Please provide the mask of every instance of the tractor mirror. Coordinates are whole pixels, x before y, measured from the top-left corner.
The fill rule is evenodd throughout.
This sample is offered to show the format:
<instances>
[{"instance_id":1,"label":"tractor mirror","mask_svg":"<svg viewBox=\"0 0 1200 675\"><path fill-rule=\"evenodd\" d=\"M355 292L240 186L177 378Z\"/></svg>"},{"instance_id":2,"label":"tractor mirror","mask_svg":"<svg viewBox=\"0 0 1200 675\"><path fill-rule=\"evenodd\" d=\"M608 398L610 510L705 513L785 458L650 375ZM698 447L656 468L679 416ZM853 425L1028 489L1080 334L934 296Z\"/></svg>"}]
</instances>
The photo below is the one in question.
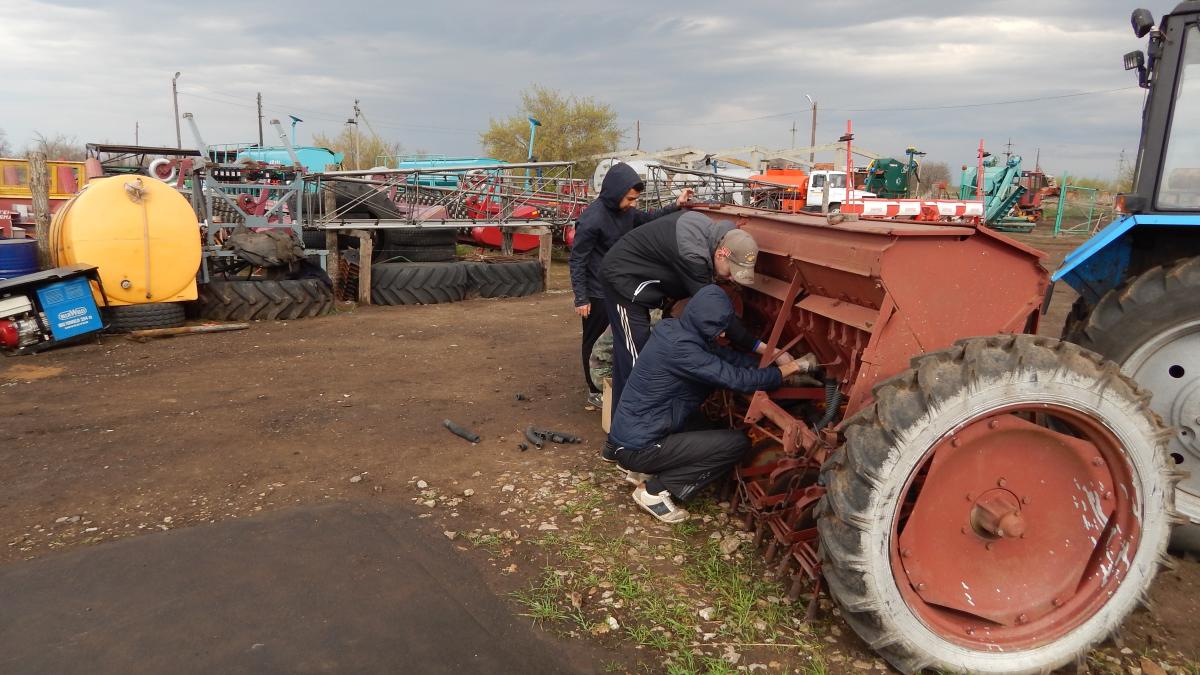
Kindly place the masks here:
<instances>
[{"instance_id":1,"label":"tractor mirror","mask_svg":"<svg viewBox=\"0 0 1200 675\"><path fill-rule=\"evenodd\" d=\"M1150 11L1142 8L1134 10L1131 15L1131 22L1136 38L1144 38L1152 29L1154 25L1154 20Z\"/></svg>"}]
</instances>

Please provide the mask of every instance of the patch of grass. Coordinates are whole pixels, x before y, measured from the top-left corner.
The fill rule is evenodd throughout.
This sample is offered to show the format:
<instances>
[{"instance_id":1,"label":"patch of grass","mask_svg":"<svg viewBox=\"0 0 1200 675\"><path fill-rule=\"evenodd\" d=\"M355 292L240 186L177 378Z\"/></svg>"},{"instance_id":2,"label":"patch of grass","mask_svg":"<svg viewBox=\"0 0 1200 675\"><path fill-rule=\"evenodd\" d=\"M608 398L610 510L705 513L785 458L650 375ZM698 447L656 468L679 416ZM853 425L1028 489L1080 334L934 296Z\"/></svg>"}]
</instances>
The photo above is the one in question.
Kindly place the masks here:
<instances>
[{"instance_id":1,"label":"patch of grass","mask_svg":"<svg viewBox=\"0 0 1200 675\"><path fill-rule=\"evenodd\" d=\"M579 496L566 502L560 509L564 514L572 517L583 513L587 513L601 506L605 502L604 493L598 487L590 483L580 483L576 486Z\"/></svg>"},{"instance_id":2,"label":"patch of grass","mask_svg":"<svg viewBox=\"0 0 1200 675\"><path fill-rule=\"evenodd\" d=\"M503 541L500 537L494 534L482 533L466 533L465 537L471 544L477 548L483 548L493 555L498 555L502 549Z\"/></svg>"},{"instance_id":3,"label":"patch of grass","mask_svg":"<svg viewBox=\"0 0 1200 675\"><path fill-rule=\"evenodd\" d=\"M703 532L701 524L690 524L681 531L677 525L666 555L683 556L684 563L665 576L663 566L641 557L630 558L629 551L634 542L630 538L609 536L590 525L567 531L549 533L537 541L562 574L549 570L525 590L514 595L535 621L557 623L567 630L597 631L610 615L618 619L623 637L659 654L664 668L671 673L730 673L736 670L719 655L723 646L780 644L812 656L813 674L822 675L827 669L818 644L793 629L793 606L784 602L769 603L765 597L785 595L780 585L762 580L762 566L752 554L742 561L724 556L715 540L690 541ZM712 621L702 621L696 608L711 605L716 612ZM701 640L700 631L716 634L709 641ZM604 601L601 589L612 590L610 601ZM604 558L606 564L594 565L597 556Z\"/></svg>"}]
</instances>

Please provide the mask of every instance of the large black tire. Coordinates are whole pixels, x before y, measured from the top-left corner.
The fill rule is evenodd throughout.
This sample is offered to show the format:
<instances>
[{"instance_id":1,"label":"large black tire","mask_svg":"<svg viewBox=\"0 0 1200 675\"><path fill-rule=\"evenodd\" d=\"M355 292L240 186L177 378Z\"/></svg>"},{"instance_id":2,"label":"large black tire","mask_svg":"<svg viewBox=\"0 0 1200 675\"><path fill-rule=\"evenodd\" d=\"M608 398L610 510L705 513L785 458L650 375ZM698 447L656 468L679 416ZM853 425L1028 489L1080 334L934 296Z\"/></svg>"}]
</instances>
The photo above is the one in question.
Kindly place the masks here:
<instances>
[{"instance_id":1,"label":"large black tire","mask_svg":"<svg viewBox=\"0 0 1200 675\"><path fill-rule=\"evenodd\" d=\"M456 243L457 233L456 229L449 228L445 229L398 229L384 230L382 240L385 248L407 248L428 246L437 247L453 247Z\"/></svg>"},{"instance_id":2,"label":"large black tire","mask_svg":"<svg viewBox=\"0 0 1200 675\"><path fill-rule=\"evenodd\" d=\"M463 263L382 263L371 265L371 298L373 304L395 305L435 304L462 301L466 296L468 286L467 267Z\"/></svg>"},{"instance_id":3,"label":"large black tire","mask_svg":"<svg viewBox=\"0 0 1200 675\"><path fill-rule=\"evenodd\" d=\"M1153 267L1102 296L1093 309L1078 300L1064 327L1063 338L1096 352L1117 363L1125 373L1154 395L1150 405L1176 433L1167 450L1179 469L1192 475L1180 482L1176 503L1181 513L1200 523L1200 350L1196 349L1200 339L1200 258L1189 258L1164 266Z\"/></svg>"},{"instance_id":4,"label":"large black tire","mask_svg":"<svg viewBox=\"0 0 1200 675\"><path fill-rule=\"evenodd\" d=\"M484 298L523 297L539 293L544 290L542 265L538 260L524 261L481 262L469 264L468 269L472 290Z\"/></svg>"},{"instance_id":5,"label":"large black tire","mask_svg":"<svg viewBox=\"0 0 1200 675\"><path fill-rule=\"evenodd\" d=\"M108 332L121 333L147 329L180 327L184 325L186 317L184 303L173 302L169 303L149 303L133 305L113 306L103 310Z\"/></svg>"},{"instance_id":6,"label":"large black tire","mask_svg":"<svg viewBox=\"0 0 1200 675\"><path fill-rule=\"evenodd\" d=\"M326 315L332 311L334 302L332 290L320 280L310 278L293 280L213 280L201 287L199 296L200 316L207 319L244 321L251 320L288 320Z\"/></svg>"},{"instance_id":7,"label":"large black tire","mask_svg":"<svg viewBox=\"0 0 1200 675\"><path fill-rule=\"evenodd\" d=\"M911 368L875 387L875 401L842 425L846 441L821 469L827 492L816 508L823 574L846 622L900 672L1043 673L1075 661L1114 631L1145 595L1164 555L1173 515L1172 475L1163 450L1169 434L1147 405L1148 397L1110 362L1067 342L1025 335L973 338L913 359ZM1029 539L1000 531L994 541L972 531L973 522L964 517L989 491L1022 494L1017 513L1030 522ZM987 457L970 481L938 481L929 453L964 448L957 457ZM1009 609L1014 601L1036 605L1035 616L997 624L967 612L977 604L970 596ZM1055 444L1061 432L1046 423L1053 414L1072 421L1077 434L1100 442L1091 446ZM1059 556L1039 538L1052 531L1073 540L1077 550ZM929 504L935 504L934 521L943 529L905 530ZM1042 455L1062 465L1022 462L1029 438L1056 440L1035 442ZM1033 583L1043 575L1067 575L1066 596ZM959 586L960 569L979 576L1000 575L1007 581ZM1097 492L1093 471L1108 471L1128 477ZM995 591L1013 593L1007 604L993 599ZM945 593L947 600L924 599L923 592ZM947 616L939 631L928 616ZM1084 582L1069 580L1079 564ZM1093 532L1092 545L1074 532ZM921 504L926 493L945 500ZM1007 565L1020 556L1021 574ZM950 453L943 462L962 462Z\"/></svg>"},{"instance_id":8,"label":"large black tire","mask_svg":"<svg viewBox=\"0 0 1200 675\"><path fill-rule=\"evenodd\" d=\"M399 246L389 247L375 252L375 259L378 263L397 262L444 262L456 260L456 248L454 244L446 246Z\"/></svg>"}]
</instances>

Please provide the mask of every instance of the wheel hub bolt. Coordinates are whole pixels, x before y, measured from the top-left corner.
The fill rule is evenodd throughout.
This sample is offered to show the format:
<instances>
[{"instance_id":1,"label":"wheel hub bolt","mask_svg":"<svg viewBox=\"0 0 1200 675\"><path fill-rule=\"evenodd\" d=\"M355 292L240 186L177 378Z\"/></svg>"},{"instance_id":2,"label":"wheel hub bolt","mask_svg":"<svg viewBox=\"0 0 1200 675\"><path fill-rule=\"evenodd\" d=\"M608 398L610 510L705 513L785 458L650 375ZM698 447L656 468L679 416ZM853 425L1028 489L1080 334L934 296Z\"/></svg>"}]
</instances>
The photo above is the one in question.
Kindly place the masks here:
<instances>
[{"instance_id":1,"label":"wheel hub bolt","mask_svg":"<svg viewBox=\"0 0 1200 675\"><path fill-rule=\"evenodd\" d=\"M1028 618L1027 614L1021 613L1017 618L1018 623L1019 623L1023 624L1028 622Z\"/></svg>"},{"instance_id":2,"label":"wheel hub bolt","mask_svg":"<svg viewBox=\"0 0 1200 675\"><path fill-rule=\"evenodd\" d=\"M902 549L901 552L902 557L906 558L911 557L911 550L909 549Z\"/></svg>"},{"instance_id":3,"label":"wheel hub bolt","mask_svg":"<svg viewBox=\"0 0 1200 675\"><path fill-rule=\"evenodd\" d=\"M996 429L999 425L999 421L995 419L993 419L988 422L988 428L991 429Z\"/></svg>"},{"instance_id":4,"label":"wheel hub bolt","mask_svg":"<svg viewBox=\"0 0 1200 675\"><path fill-rule=\"evenodd\" d=\"M966 634L970 635L974 635L975 631L974 627L968 626L965 629Z\"/></svg>"},{"instance_id":5,"label":"wheel hub bolt","mask_svg":"<svg viewBox=\"0 0 1200 675\"><path fill-rule=\"evenodd\" d=\"M1006 479L1002 477L998 479L997 484L1000 487L1005 487L1007 483Z\"/></svg>"},{"instance_id":6,"label":"wheel hub bolt","mask_svg":"<svg viewBox=\"0 0 1200 675\"><path fill-rule=\"evenodd\" d=\"M1021 498L1022 504L1028 505L1031 501L1031 499L1029 496L1025 496Z\"/></svg>"},{"instance_id":7,"label":"wheel hub bolt","mask_svg":"<svg viewBox=\"0 0 1200 675\"><path fill-rule=\"evenodd\" d=\"M1104 463L1102 458L1098 457L1097 457L1092 460L1093 465L1098 467L1103 465Z\"/></svg>"},{"instance_id":8,"label":"wheel hub bolt","mask_svg":"<svg viewBox=\"0 0 1200 675\"><path fill-rule=\"evenodd\" d=\"M1113 492L1109 491L1104 494L1103 498L1106 500L1112 500L1114 496Z\"/></svg>"},{"instance_id":9,"label":"wheel hub bolt","mask_svg":"<svg viewBox=\"0 0 1200 675\"><path fill-rule=\"evenodd\" d=\"M927 585L924 583L920 583L916 584L916 586L917 591L922 591L926 589Z\"/></svg>"},{"instance_id":10,"label":"wheel hub bolt","mask_svg":"<svg viewBox=\"0 0 1200 675\"><path fill-rule=\"evenodd\" d=\"M1054 598L1052 601L1052 605L1057 608L1062 606L1064 604L1062 600L1058 598Z\"/></svg>"}]
</instances>

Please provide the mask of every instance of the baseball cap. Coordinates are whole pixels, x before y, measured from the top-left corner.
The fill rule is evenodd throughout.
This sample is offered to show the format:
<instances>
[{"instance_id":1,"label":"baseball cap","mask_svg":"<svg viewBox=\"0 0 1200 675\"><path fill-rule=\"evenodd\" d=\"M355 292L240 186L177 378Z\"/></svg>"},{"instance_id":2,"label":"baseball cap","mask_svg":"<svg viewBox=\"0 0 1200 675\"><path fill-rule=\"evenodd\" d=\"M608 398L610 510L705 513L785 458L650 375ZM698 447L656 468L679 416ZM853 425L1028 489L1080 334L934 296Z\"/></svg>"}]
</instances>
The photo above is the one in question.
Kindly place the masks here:
<instances>
[{"instance_id":1,"label":"baseball cap","mask_svg":"<svg viewBox=\"0 0 1200 675\"><path fill-rule=\"evenodd\" d=\"M741 285L748 286L753 285L755 280L754 269L759 251L758 245L750 234L740 229L733 229L722 238L720 246L728 249L730 253L729 260L732 280Z\"/></svg>"}]
</instances>

